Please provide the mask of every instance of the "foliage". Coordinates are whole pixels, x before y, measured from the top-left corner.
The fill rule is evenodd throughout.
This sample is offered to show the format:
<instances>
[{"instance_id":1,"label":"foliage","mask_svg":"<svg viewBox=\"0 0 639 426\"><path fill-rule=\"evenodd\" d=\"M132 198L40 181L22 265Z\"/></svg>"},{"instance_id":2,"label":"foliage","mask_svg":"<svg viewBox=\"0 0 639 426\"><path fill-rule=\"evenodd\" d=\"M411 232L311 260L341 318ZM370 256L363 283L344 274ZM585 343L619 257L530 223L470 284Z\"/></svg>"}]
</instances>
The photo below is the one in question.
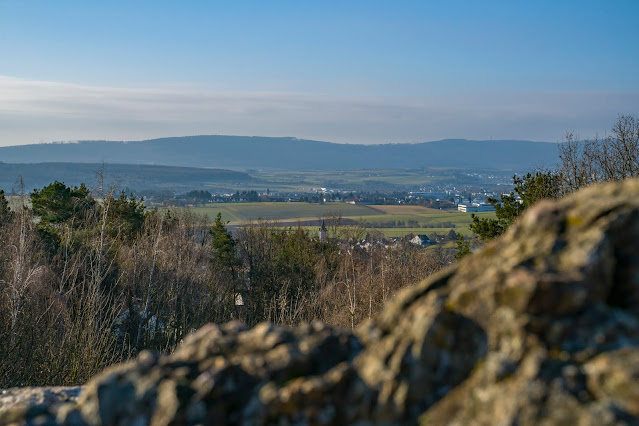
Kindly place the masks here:
<instances>
[{"instance_id":1,"label":"foliage","mask_svg":"<svg viewBox=\"0 0 639 426\"><path fill-rule=\"evenodd\" d=\"M87 187L83 184L79 187L70 188L60 182L56 181L40 190L34 189L30 196L34 213L40 217L41 223L50 224L58 224L73 218L84 219L84 213L95 205L95 200L90 196Z\"/></svg>"},{"instance_id":2,"label":"foliage","mask_svg":"<svg viewBox=\"0 0 639 426\"><path fill-rule=\"evenodd\" d=\"M144 224L145 216L145 207L142 200L138 200L131 193L128 198L123 190L118 199L110 199L109 212L109 223L112 232L122 234L122 238L131 239L141 232Z\"/></svg>"},{"instance_id":3,"label":"foliage","mask_svg":"<svg viewBox=\"0 0 639 426\"><path fill-rule=\"evenodd\" d=\"M210 231L211 237L211 243L213 259L219 265L226 267L231 267L236 264L235 245L235 241L230 232L226 228L225 224L222 220L221 213L218 213L216 217L215 222Z\"/></svg>"},{"instance_id":4,"label":"foliage","mask_svg":"<svg viewBox=\"0 0 639 426\"><path fill-rule=\"evenodd\" d=\"M70 188L60 182L56 181L40 190L36 189L30 195L32 207L34 214L39 217L38 230L46 244L53 250L59 245L63 237L62 223L72 228L77 229L87 225L89 220L89 214L95 206L97 202L90 196L88 188L83 184L79 187Z\"/></svg>"},{"instance_id":5,"label":"foliage","mask_svg":"<svg viewBox=\"0 0 639 426\"><path fill-rule=\"evenodd\" d=\"M456 260L460 260L471 253L470 243L464 239L463 235L459 234L456 241L457 251L458 252L453 255Z\"/></svg>"},{"instance_id":6,"label":"foliage","mask_svg":"<svg viewBox=\"0 0 639 426\"><path fill-rule=\"evenodd\" d=\"M477 216L473 215L473 223L469 227L472 232L478 236L481 240L485 242L489 241L498 236L503 234L508 226L505 220L499 219L488 219L484 218L480 219Z\"/></svg>"},{"instance_id":7,"label":"foliage","mask_svg":"<svg viewBox=\"0 0 639 426\"><path fill-rule=\"evenodd\" d=\"M212 198L212 194L208 191L202 190L193 190L195 191L190 191L185 194L184 197L186 200L191 201L197 203L205 203L210 202Z\"/></svg>"},{"instance_id":8,"label":"foliage","mask_svg":"<svg viewBox=\"0 0 639 426\"><path fill-rule=\"evenodd\" d=\"M524 211L535 203L543 199L557 199L561 194L561 176L552 171L538 171L519 177L513 175L514 190L509 194L500 196L500 202L493 198L488 201L495 207L497 219L481 218L472 214L473 223L468 227L483 241L487 242L502 234Z\"/></svg>"},{"instance_id":9,"label":"foliage","mask_svg":"<svg viewBox=\"0 0 639 426\"><path fill-rule=\"evenodd\" d=\"M7 223L11 221L13 214L9 207L8 202L6 198L3 190L0 190L0 226Z\"/></svg>"}]
</instances>

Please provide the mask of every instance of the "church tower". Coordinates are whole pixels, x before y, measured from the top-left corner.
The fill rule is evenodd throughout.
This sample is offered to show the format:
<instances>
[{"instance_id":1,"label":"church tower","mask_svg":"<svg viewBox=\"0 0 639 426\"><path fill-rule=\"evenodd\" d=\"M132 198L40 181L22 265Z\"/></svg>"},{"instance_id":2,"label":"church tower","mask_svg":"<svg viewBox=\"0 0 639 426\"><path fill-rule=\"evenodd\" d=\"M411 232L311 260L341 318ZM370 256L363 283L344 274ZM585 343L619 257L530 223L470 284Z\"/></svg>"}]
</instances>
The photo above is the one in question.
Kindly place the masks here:
<instances>
[{"instance_id":1,"label":"church tower","mask_svg":"<svg viewBox=\"0 0 639 426\"><path fill-rule=\"evenodd\" d=\"M320 242L325 242L327 237L327 230L325 226L325 222L326 221L322 220L321 226L319 229L319 236Z\"/></svg>"}]
</instances>

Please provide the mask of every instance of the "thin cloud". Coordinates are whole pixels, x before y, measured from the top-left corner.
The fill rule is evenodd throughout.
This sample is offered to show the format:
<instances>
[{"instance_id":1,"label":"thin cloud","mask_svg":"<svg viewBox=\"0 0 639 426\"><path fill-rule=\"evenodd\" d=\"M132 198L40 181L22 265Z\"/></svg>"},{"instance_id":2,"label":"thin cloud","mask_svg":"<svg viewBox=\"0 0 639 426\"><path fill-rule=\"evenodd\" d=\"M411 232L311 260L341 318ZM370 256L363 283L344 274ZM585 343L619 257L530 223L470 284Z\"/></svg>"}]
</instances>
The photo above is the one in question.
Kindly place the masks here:
<instances>
[{"instance_id":1,"label":"thin cloud","mask_svg":"<svg viewBox=\"0 0 639 426\"><path fill-rule=\"evenodd\" d=\"M114 88L29 80L0 75L0 145L92 139L138 140L156 137L201 134L222 134L276 136L290 136L347 143L417 142L449 138L488 139L519 139L557 141L568 130L577 130L583 135L606 132L619 113L638 113L639 93L604 92L522 93L494 92L428 96L398 97L347 96L267 92L243 93L222 93L183 85L154 88Z\"/></svg>"}]
</instances>

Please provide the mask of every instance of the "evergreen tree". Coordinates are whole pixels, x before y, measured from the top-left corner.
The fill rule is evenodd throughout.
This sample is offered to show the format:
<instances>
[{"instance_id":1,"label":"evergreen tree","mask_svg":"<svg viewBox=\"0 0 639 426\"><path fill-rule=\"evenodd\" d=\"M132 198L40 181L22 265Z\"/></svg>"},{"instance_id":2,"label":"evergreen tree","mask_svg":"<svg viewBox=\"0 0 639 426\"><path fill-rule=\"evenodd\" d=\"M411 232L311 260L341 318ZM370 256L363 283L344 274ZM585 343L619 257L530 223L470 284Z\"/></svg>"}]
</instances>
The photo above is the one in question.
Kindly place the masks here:
<instances>
[{"instance_id":1,"label":"evergreen tree","mask_svg":"<svg viewBox=\"0 0 639 426\"><path fill-rule=\"evenodd\" d=\"M50 248L54 248L59 245L61 237L61 227L63 223L77 229L89 226L90 214L96 205L96 201L90 196L88 188L83 184L78 187L71 188L60 182L56 181L40 190L36 189L30 194L33 212L39 217L38 230L41 235Z\"/></svg>"},{"instance_id":2,"label":"evergreen tree","mask_svg":"<svg viewBox=\"0 0 639 426\"><path fill-rule=\"evenodd\" d=\"M463 235L460 233L458 236L456 243L457 247L458 250L456 254L454 255L455 259L459 260L471 253L470 244L469 242L465 241Z\"/></svg>"},{"instance_id":3,"label":"evergreen tree","mask_svg":"<svg viewBox=\"0 0 639 426\"><path fill-rule=\"evenodd\" d=\"M553 171L529 173L521 177L514 176L513 181L515 188L510 194L501 196L499 201L493 198L488 200L495 208L497 219L482 218L472 215L473 222L469 227L480 239L486 242L504 233L509 226L528 208L542 199L557 199L561 194L561 177Z\"/></svg>"},{"instance_id":4,"label":"evergreen tree","mask_svg":"<svg viewBox=\"0 0 639 426\"><path fill-rule=\"evenodd\" d=\"M231 268L236 265L237 261L235 253L235 241L222 220L221 213L218 211L215 222L210 231L212 239L211 243L213 259L220 266L229 267Z\"/></svg>"},{"instance_id":5,"label":"evergreen tree","mask_svg":"<svg viewBox=\"0 0 639 426\"><path fill-rule=\"evenodd\" d=\"M120 231L125 239L132 240L142 230L145 218L145 207L142 200L138 200L132 193L128 198L123 190L119 198L112 200L109 210L109 225L112 231Z\"/></svg>"},{"instance_id":6,"label":"evergreen tree","mask_svg":"<svg viewBox=\"0 0 639 426\"><path fill-rule=\"evenodd\" d=\"M212 261L214 271L225 281L229 284L228 288L231 290L230 297L226 297L227 303L231 304L234 313L235 319L240 319L238 308L239 297L242 297L237 287L238 281L236 278L236 268L239 264L235 251L235 241L222 220L221 213L218 212L215 222L210 231L211 237Z\"/></svg>"},{"instance_id":7,"label":"evergreen tree","mask_svg":"<svg viewBox=\"0 0 639 426\"><path fill-rule=\"evenodd\" d=\"M13 213L10 209L8 204L8 200L6 199L4 191L0 189L0 226L9 222L13 218Z\"/></svg>"}]
</instances>

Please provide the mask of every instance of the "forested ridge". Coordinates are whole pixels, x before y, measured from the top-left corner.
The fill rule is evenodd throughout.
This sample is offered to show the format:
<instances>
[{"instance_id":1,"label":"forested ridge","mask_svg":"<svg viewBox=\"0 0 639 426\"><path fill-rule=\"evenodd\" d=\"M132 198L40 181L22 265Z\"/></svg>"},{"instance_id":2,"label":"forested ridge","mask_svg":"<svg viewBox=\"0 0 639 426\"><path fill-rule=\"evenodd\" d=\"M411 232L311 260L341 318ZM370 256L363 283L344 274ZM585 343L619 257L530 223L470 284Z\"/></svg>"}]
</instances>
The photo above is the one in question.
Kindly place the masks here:
<instances>
[{"instance_id":1,"label":"forested ridge","mask_svg":"<svg viewBox=\"0 0 639 426\"><path fill-rule=\"evenodd\" d=\"M486 140L480 141L456 139L417 143L393 143L373 145L345 144L300 139L288 137L267 137L202 135L155 139L132 142L108 141L81 141L77 143L55 143L0 147L0 157L7 163L71 162L95 163L97 158L107 163L134 164L149 164L191 167L214 167L238 169L293 170L341 170L437 167L494 168L525 170L539 164L547 164L555 159L557 144L514 140Z\"/></svg>"},{"instance_id":2,"label":"forested ridge","mask_svg":"<svg viewBox=\"0 0 639 426\"><path fill-rule=\"evenodd\" d=\"M259 181L243 172L220 169L132 164L81 163L63 162L51 162L12 164L6 162L6 157L1 157L5 162L0 161L0 188L8 192L16 188L16 176L22 176L26 188L43 187L51 183L51 176L70 185L79 185L83 182L93 181L97 171L104 170L112 182L116 182L120 185L140 190L145 189L153 189L160 190L168 188L186 190L200 186L204 182L215 183L210 186L231 187L237 184L248 184L257 185Z\"/></svg>"}]
</instances>

